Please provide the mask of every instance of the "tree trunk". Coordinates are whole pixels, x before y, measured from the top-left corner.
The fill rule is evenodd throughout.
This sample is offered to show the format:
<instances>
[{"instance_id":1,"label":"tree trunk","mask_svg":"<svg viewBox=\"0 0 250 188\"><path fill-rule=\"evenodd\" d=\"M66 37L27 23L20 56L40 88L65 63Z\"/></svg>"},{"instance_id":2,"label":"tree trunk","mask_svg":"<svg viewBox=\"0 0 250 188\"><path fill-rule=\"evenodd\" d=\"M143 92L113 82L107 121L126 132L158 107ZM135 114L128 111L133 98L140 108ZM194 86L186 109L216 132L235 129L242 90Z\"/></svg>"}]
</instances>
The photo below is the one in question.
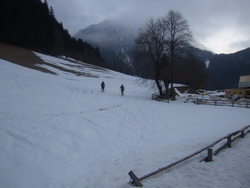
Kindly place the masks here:
<instances>
[{"instance_id":1,"label":"tree trunk","mask_svg":"<svg viewBox=\"0 0 250 188\"><path fill-rule=\"evenodd\" d=\"M162 90L162 86L160 84L160 79L159 81L160 75L160 67L159 63L157 63L155 64L156 68L155 77L155 82L159 91L160 96L164 95L163 94Z\"/></svg>"},{"instance_id":2,"label":"tree trunk","mask_svg":"<svg viewBox=\"0 0 250 188\"><path fill-rule=\"evenodd\" d=\"M162 90L162 86L161 88L160 81L157 79L155 79L155 82L159 91L160 96L162 96L163 95Z\"/></svg>"},{"instance_id":3,"label":"tree trunk","mask_svg":"<svg viewBox=\"0 0 250 188\"><path fill-rule=\"evenodd\" d=\"M171 86L170 93L170 97L174 97L173 86L174 78L173 74L174 70L173 72L174 60L174 45L172 41L171 48L171 52L170 57L171 55L170 60L170 78Z\"/></svg>"},{"instance_id":4,"label":"tree trunk","mask_svg":"<svg viewBox=\"0 0 250 188\"><path fill-rule=\"evenodd\" d=\"M169 94L168 90L169 88L169 81L170 83L169 79L164 79L165 93L166 96L170 95Z\"/></svg>"}]
</instances>

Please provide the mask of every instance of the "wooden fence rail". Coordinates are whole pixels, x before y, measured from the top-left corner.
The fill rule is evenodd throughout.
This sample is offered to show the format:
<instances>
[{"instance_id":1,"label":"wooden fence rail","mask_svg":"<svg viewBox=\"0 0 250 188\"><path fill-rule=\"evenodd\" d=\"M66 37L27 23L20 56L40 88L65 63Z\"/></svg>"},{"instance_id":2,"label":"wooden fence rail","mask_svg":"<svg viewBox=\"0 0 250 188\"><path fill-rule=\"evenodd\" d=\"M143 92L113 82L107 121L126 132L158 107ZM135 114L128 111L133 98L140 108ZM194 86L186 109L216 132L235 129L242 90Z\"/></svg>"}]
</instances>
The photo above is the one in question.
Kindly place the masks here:
<instances>
[{"instance_id":1,"label":"wooden fence rail","mask_svg":"<svg viewBox=\"0 0 250 188\"><path fill-rule=\"evenodd\" d=\"M193 100L194 103L198 105L199 104L215 105L216 106L225 106L240 107L244 107L249 108L250 106L250 102L246 101L245 102L241 101L232 101L234 100L230 101L223 100L213 99L200 99L196 98L198 99Z\"/></svg>"},{"instance_id":2,"label":"wooden fence rail","mask_svg":"<svg viewBox=\"0 0 250 188\"><path fill-rule=\"evenodd\" d=\"M199 162L204 161L208 161L206 162L212 161L212 155L216 155L223 149L227 147L231 147L231 143L238 138L244 138L245 135L250 132L250 130L248 130L250 127L250 125L247 125L241 129L231 133L217 140L211 144L189 155L175 162L164 167L160 168L157 170L147 174L139 178L135 175L133 171L129 171L130 181L128 182L137 187L142 187L141 181L158 173L168 169L187 160L206 150L208 150L208 156L207 156ZM224 140L225 139L227 139L227 142L220 147L214 152L213 152L211 148L220 142Z\"/></svg>"}]
</instances>

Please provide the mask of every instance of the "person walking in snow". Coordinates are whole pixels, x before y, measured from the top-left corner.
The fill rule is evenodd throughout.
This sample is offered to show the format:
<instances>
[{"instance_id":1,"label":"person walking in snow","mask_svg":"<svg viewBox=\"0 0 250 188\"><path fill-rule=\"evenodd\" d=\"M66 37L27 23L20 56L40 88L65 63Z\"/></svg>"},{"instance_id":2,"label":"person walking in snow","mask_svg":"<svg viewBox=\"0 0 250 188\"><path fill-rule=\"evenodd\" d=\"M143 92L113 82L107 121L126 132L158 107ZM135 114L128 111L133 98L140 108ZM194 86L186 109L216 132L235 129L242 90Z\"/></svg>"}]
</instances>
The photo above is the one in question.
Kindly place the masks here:
<instances>
[{"instance_id":1,"label":"person walking in snow","mask_svg":"<svg viewBox=\"0 0 250 188\"><path fill-rule=\"evenodd\" d=\"M124 92L125 88L123 85L123 83L120 87L121 91L121 96L124 96Z\"/></svg>"},{"instance_id":2,"label":"person walking in snow","mask_svg":"<svg viewBox=\"0 0 250 188\"><path fill-rule=\"evenodd\" d=\"M104 92L105 85L104 81L102 81L101 86L101 91Z\"/></svg>"}]
</instances>

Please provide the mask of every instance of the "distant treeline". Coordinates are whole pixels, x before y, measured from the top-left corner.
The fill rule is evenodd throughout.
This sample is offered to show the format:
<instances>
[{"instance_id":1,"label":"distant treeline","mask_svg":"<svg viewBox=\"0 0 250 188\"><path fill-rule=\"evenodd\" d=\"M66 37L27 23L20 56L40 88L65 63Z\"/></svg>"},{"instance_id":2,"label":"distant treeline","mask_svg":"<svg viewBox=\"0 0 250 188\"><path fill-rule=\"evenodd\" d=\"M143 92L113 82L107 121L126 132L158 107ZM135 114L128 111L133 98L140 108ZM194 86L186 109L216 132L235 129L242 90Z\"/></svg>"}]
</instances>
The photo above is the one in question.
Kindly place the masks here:
<instances>
[{"instance_id":1,"label":"distant treeline","mask_svg":"<svg viewBox=\"0 0 250 188\"><path fill-rule=\"evenodd\" d=\"M52 55L64 55L93 64L100 65L102 64L102 60L98 48L94 48L88 43L84 42L80 39L76 39L72 37L67 30L63 28L63 24L58 22L55 18L53 8L48 6L47 1L42 2L41 0L1 0L0 7L0 23L1 27L0 32L0 42L14 45L37 51L45 53Z\"/></svg>"}]
</instances>

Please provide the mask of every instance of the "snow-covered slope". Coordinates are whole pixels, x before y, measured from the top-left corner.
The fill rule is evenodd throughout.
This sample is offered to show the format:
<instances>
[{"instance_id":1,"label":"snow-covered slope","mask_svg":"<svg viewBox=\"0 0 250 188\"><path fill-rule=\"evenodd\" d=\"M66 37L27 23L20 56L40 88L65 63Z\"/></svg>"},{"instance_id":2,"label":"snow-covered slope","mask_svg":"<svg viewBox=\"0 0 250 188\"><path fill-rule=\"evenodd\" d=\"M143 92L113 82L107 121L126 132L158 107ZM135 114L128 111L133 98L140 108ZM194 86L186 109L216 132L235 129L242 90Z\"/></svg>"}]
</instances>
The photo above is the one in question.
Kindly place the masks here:
<instances>
[{"instance_id":1,"label":"snow-covered slope","mask_svg":"<svg viewBox=\"0 0 250 188\"><path fill-rule=\"evenodd\" d=\"M58 74L53 75L22 67L0 59L0 181L1 187L8 188L79 188L109 188L130 187L128 173L131 169L140 177L159 168L167 165L181 158L250 123L249 109L241 108L196 105L190 103L186 103L180 98L176 101L168 103L153 101L151 99L152 90L138 85L136 78L115 72L84 64L80 66L73 61L65 60L36 53L41 58L48 62L46 68ZM202 154L194 159L171 170L143 181L144 187L198 187L236 187L247 188L250 184L249 176L250 134L246 138L235 144L232 149L228 149L216 157L212 163L201 163L197 162L206 154ZM84 73L79 76L59 68L54 65ZM122 83L125 87L125 96L121 98L119 88ZM106 85L105 92L101 92L100 85L101 81L105 81Z\"/></svg>"}]
</instances>

